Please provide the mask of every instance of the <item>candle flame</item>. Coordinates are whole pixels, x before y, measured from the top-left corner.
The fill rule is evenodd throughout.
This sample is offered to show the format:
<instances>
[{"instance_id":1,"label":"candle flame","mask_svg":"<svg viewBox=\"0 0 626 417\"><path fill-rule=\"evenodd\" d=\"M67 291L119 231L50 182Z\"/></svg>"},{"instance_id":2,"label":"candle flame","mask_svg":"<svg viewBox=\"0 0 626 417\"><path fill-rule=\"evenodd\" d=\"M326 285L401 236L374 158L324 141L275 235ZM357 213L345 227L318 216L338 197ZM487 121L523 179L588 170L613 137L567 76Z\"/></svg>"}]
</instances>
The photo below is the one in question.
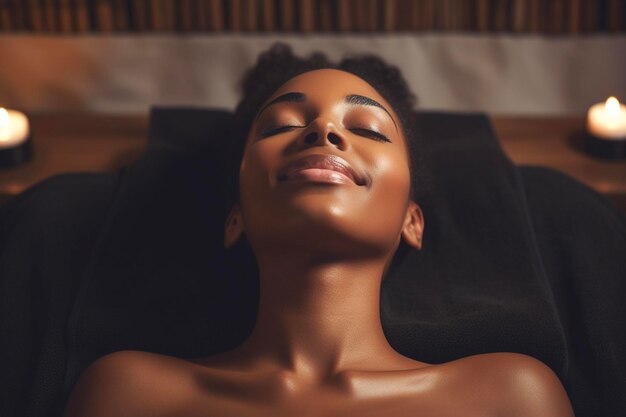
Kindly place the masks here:
<instances>
[{"instance_id":1,"label":"candle flame","mask_svg":"<svg viewBox=\"0 0 626 417\"><path fill-rule=\"evenodd\" d=\"M606 100L605 105L605 109L609 117L616 117L620 112L620 103L615 97L611 96Z\"/></svg>"},{"instance_id":2,"label":"candle flame","mask_svg":"<svg viewBox=\"0 0 626 417\"><path fill-rule=\"evenodd\" d=\"M9 140L11 132L10 120L8 112L5 108L0 107L0 142Z\"/></svg>"}]
</instances>

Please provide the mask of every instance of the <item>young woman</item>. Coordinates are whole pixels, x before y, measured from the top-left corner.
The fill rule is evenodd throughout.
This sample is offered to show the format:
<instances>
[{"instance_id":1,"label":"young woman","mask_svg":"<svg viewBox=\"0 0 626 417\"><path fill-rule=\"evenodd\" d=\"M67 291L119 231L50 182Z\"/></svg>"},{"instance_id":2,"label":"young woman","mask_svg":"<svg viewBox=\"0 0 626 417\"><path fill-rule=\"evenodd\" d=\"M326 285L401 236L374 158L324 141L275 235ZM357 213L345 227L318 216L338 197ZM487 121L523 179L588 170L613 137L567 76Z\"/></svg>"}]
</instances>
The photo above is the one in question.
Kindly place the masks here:
<instances>
[{"instance_id":1,"label":"young woman","mask_svg":"<svg viewBox=\"0 0 626 417\"><path fill-rule=\"evenodd\" d=\"M528 356L507 352L476 355L441 364L428 364L401 355L390 346L384 335L379 314L379 288L400 244L420 250L424 220L416 198L421 192L419 153L411 153L413 142L411 113L414 98L397 69L372 56L352 57L333 65L319 52L306 59L296 58L287 45L277 44L263 54L244 80L244 97L236 109L242 142L238 171L238 194L225 224L224 244L227 248L246 238L255 255L260 273L260 299L256 324L250 337L236 349L213 357L184 359L137 351L120 351L100 358L86 370L74 388L66 408L65 417L214 416L436 416L573 417L572 407L558 378L546 365Z\"/></svg>"}]
</instances>

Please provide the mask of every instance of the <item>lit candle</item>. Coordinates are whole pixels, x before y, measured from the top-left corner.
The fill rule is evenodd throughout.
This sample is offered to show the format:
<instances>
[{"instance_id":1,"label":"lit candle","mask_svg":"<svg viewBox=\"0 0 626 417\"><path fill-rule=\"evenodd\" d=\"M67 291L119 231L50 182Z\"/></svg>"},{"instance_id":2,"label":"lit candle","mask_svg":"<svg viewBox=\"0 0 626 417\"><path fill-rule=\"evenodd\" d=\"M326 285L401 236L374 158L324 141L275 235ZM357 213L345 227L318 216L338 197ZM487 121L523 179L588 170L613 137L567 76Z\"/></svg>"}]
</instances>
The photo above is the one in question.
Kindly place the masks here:
<instances>
[{"instance_id":1,"label":"lit candle","mask_svg":"<svg viewBox=\"0 0 626 417\"><path fill-rule=\"evenodd\" d=\"M4 109L0 107L0 149L14 148L23 144L28 139L30 132L29 122L26 116L22 113L17 111Z\"/></svg>"},{"instance_id":2,"label":"lit candle","mask_svg":"<svg viewBox=\"0 0 626 417\"><path fill-rule=\"evenodd\" d=\"M585 135L584 146L586 151L591 154L606 159L622 159L626 158L626 107L622 104L614 97L609 97L605 103L594 104L589 110L587 116L587 135Z\"/></svg>"},{"instance_id":3,"label":"lit candle","mask_svg":"<svg viewBox=\"0 0 626 417\"><path fill-rule=\"evenodd\" d=\"M22 113L18 111L4 109L0 106L0 168L5 168L17 166L31 159L32 153L32 138L28 118Z\"/></svg>"},{"instance_id":4,"label":"lit candle","mask_svg":"<svg viewBox=\"0 0 626 417\"><path fill-rule=\"evenodd\" d=\"M593 105L589 110L587 116L587 129L590 134L599 138L611 140L616 139L626 139L626 106L622 104L614 97L609 97L605 103L598 103Z\"/></svg>"}]
</instances>

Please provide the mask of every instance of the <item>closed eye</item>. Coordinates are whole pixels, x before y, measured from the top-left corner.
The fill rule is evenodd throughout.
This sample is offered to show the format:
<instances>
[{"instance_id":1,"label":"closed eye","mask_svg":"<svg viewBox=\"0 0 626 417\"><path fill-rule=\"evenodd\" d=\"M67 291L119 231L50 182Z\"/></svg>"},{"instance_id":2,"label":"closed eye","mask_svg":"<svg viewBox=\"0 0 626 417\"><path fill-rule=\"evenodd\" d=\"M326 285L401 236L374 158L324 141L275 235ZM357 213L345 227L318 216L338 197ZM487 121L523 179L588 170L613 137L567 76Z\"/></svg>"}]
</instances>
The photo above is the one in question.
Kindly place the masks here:
<instances>
[{"instance_id":1,"label":"closed eye","mask_svg":"<svg viewBox=\"0 0 626 417\"><path fill-rule=\"evenodd\" d=\"M370 136L380 141L391 142L387 137L380 133L372 130L361 128L355 128L350 130L363 133L368 136Z\"/></svg>"},{"instance_id":2,"label":"closed eye","mask_svg":"<svg viewBox=\"0 0 626 417\"><path fill-rule=\"evenodd\" d=\"M380 133L375 131L363 128L352 128L351 131L362 134L373 138L378 141L391 142L387 137ZM285 125L265 131L261 133L261 137L267 137L297 128L303 128L306 126Z\"/></svg>"},{"instance_id":3,"label":"closed eye","mask_svg":"<svg viewBox=\"0 0 626 417\"><path fill-rule=\"evenodd\" d=\"M290 130L294 128L303 128L304 126L285 125L287 126L281 126L276 128L270 129L261 133L261 137L266 137L270 136Z\"/></svg>"}]
</instances>

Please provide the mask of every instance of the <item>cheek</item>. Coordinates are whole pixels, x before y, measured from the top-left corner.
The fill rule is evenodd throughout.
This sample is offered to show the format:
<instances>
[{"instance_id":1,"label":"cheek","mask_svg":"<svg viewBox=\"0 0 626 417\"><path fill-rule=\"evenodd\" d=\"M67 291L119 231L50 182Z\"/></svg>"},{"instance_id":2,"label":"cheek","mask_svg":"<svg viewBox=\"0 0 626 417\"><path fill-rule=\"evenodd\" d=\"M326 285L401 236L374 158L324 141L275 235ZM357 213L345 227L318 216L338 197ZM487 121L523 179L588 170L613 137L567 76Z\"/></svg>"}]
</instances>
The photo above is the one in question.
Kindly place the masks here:
<instances>
[{"instance_id":1,"label":"cheek","mask_svg":"<svg viewBox=\"0 0 626 417\"><path fill-rule=\"evenodd\" d=\"M405 155L399 151L394 153L376 154L372 157L371 166L375 167L372 173L374 180L372 186L372 191L375 192L388 194L390 199L397 200L403 200L408 199L411 179L408 163Z\"/></svg>"},{"instance_id":2,"label":"cheek","mask_svg":"<svg viewBox=\"0 0 626 417\"><path fill-rule=\"evenodd\" d=\"M257 218L266 218L273 210L270 199L272 186L273 188L276 182L274 168L280 151L273 148L276 146L268 142L264 143L261 142L250 145L245 152L240 166L239 177L240 201L244 214L244 218L254 217L251 221L258 222Z\"/></svg>"},{"instance_id":3,"label":"cheek","mask_svg":"<svg viewBox=\"0 0 626 417\"><path fill-rule=\"evenodd\" d=\"M242 185L251 186L258 186L264 184L267 188L267 181L272 179L271 174L272 167L276 166L279 155L281 151L276 141L259 141L248 146L243 156L240 168L240 184L242 191L247 188Z\"/></svg>"},{"instance_id":4,"label":"cheek","mask_svg":"<svg viewBox=\"0 0 626 417\"><path fill-rule=\"evenodd\" d=\"M262 157L262 153L258 152L258 147L252 146L245 153L240 166L239 179L240 194L243 204L245 199L246 200L250 201L259 190L261 188L266 187L264 174L268 172L268 162Z\"/></svg>"},{"instance_id":5,"label":"cheek","mask_svg":"<svg viewBox=\"0 0 626 417\"><path fill-rule=\"evenodd\" d=\"M385 235L393 240L400 231L402 227L410 193L410 172L406 157L402 152L379 154L374 156L370 166L375 167L372 173L372 182L368 197L367 208L370 219L376 219L376 228L381 237Z\"/></svg>"}]
</instances>

